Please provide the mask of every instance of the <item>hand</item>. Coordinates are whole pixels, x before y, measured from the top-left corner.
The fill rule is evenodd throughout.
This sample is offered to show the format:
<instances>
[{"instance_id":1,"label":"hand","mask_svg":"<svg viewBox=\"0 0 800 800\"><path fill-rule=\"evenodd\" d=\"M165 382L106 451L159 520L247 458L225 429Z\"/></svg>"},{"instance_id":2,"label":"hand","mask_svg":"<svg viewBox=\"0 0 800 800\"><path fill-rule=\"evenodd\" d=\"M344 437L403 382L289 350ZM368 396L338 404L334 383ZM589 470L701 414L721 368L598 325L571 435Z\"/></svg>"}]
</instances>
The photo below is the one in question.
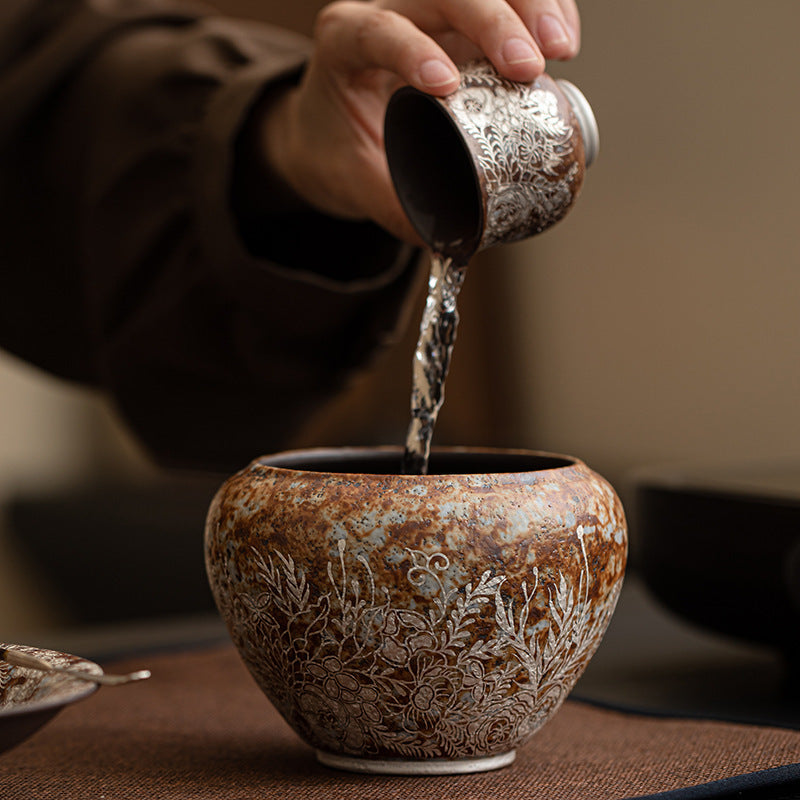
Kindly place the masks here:
<instances>
[{"instance_id":1,"label":"hand","mask_svg":"<svg viewBox=\"0 0 800 800\"><path fill-rule=\"evenodd\" d=\"M530 82L544 71L545 59L568 59L579 51L579 15L573 0L340 0L321 10L315 27L315 50L300 85L273 102L263 121L265 152L271 167L308 203L327 214L352 219L370 218L398 237L420 243L405 215L393 189L383 148L383 119L388 98L399 85L408 84L433 95L445 96L457 88L459 80L456 64L483 54L506 78Z\"/></svg>"}]
</instances>

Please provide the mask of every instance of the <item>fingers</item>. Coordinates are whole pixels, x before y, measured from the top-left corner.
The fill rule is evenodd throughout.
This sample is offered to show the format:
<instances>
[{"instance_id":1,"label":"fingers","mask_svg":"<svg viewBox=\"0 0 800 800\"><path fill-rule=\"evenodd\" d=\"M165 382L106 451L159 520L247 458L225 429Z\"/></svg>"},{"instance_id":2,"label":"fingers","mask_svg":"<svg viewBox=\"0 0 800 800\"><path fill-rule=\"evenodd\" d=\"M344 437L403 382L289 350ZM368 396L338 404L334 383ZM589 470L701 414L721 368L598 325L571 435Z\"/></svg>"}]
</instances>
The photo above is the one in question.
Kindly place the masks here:
<instances>
[{"instance_id":1,"label":"fingers","mask_svg":"<svg viewBox=\"0 0 800 800\"><path fill-rule=\"evenodd\" d=\"M382 69L393 73L418 89L443 96L458 87L459 75L456 66L442 48L407 17L388 9L383 9L368 3L346 0L325 7L316 20L317 56L330 67L349 74Z\"/></svg>"},{"instance_id":2,"label":"fingers","mask_svg":"<svg viewBox=\"0 0 800 800\"><path fill-rule=\"evenodd\" d=\"M579 11L575 0L559 0L559 4L568 28L573 36L576 49L575 55L580 48L581 38L581 27Z\"/></svg>"},{"instance_id":3,"label":"fingers","mask_svg":"<svg viewBox=\"0 0 800 800\"><path fill-rule=\"evenodd\" d=\"M565 59L575 55L579 47L579 18L575 0L375 0L378 7L395 11L411 20L419 28L443 41L443 35L455 32L473 43L507 77L518 80L532 80L544 70L545 58Z\"/></svg>"},{"instance_id":4,"label":"fingers","mask_svg":"<svg viewBox=\"0 0 800 800\"><path fill-rule=\"evenodd\" d=\"M388 70L416 87L434 94L445 95L456 88L458 77L454 62L436 42L434 36L444 37L454 33L470 41L508 78L525 81L532 80L544 71L546 59L567 59L577 54L580 40L580 24L575 0L420 0L378 0L370 4L357 0L340 0L324 7L317 20L316 38L320 54L330 66L350 73L377 68Z\"/></svg>"},{"instance_id":5,"label":"fingers","mask_svg":"<svg viewBox=\"0 0 800 800\"><path fill-rule=\"evenodd\" d=\"M500 71L508 77L529 81L544 70L545 59L567 59L577 54L579 46L579 20L574 0L479 0L446 0L448 6L448 19L453 26L460 29L479 46Z\"/></svg>"},{"instance_id":6,"label":"fingers","mask_svg":"<svg viewBox=\"0 0 800 800\"><path fill-rule=\"evenodd\" d=\"M286 181L308 202L327 213L356 218L368 217L405 238L413 239L414 234L393 191L382 143L383 121L387 100L398 79L433 95L444 96L456 90L461 79L456 64L483 53L506 78L531 82L544 71L546 58L569 58L578 51L580 33L576 0L342 0L334 0L318 14L315 32L315 50L302 81L292 95L292 130L290 156L283 159Z\"/></svg>"},{"instance_id":7,"label":"fingers","mask_svg":"<svg viewBox=\"0 0 800 800\"><path fill-rule=\"evenodd\" d=\"M533 33L543 55L548 59L567 59L576 56L580 46L580 20L575 0L518 0L515 5L520 16Z\"/></svg>"},{"instance_id":8,"label":"fingers","mask_svg":"<svg viewBox=\"0 0 800 800\"><path fill-rule=\"evenodd\" d=\"M390 8L407 18L424 31L445 41L445 37L457 34L475 45L481 53L491 61L501 73L512 79L525 81L532 80L544 71L544 58L531 30L507 0L376 0L381 7Z\"/></svg>"}]
</instances>

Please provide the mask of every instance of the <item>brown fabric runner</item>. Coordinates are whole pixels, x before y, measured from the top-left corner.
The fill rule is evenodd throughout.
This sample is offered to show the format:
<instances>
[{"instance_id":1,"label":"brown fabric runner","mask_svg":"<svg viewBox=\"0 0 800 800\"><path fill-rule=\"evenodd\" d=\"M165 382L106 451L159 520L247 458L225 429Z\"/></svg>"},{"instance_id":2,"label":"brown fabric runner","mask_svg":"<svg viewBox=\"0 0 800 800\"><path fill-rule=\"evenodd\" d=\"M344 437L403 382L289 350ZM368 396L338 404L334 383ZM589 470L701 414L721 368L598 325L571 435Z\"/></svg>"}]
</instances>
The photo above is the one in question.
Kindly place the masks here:
<instances>
[{"instance_id":1,"label":"brown fabric runner","mask_svg":"<svg viewBox=\"0 0 800 800\"><path fill-rule=\"evenodd\" d=\"M252 800L333 800L352 797L360 800L497 799L508 800L591 800L615 799L670 790L800 761L800 731L693 720L666 719L623 714L570 701L534 738L519 750L515 764L497 772L451 777L396 778L353 775L318 766L311 750L296 737L255 686L231 646L198 652L163 655L119 666L124 669L150 667L154 676L145 683L102 689L88 699L64 710L57 718L28 741L0 757L0 796L6 800Z\"/></svg>"}]
</instances>

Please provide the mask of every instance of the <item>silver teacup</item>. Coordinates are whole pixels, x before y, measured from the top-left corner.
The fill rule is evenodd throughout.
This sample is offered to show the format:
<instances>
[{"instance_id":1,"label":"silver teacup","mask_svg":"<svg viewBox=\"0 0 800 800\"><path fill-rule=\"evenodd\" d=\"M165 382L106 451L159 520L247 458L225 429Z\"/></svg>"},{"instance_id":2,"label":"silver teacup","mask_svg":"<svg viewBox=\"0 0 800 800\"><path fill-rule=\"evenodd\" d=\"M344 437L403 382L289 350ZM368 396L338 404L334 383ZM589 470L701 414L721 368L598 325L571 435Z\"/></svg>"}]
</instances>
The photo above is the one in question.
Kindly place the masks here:
<instances>
[{"instance_id":1,"label":"silver teacup","mask_svg":"<svg viewBox=\"0 0 800 800\"><path fill-rule=\"evenodd\" d=\"M385 146L393 182L408 218L428 247L463 264L477 251L498 244L520 240L545 230L564 217L578 196L586 169L597 155L599 143L597 123L589 103L573 84L543 75L530 84L517 83L500 76L488 61L475 61L463 67L460 87L446 98L437 98L406 86L391 97L385 118Z\"/></svg>"}]
</instances>

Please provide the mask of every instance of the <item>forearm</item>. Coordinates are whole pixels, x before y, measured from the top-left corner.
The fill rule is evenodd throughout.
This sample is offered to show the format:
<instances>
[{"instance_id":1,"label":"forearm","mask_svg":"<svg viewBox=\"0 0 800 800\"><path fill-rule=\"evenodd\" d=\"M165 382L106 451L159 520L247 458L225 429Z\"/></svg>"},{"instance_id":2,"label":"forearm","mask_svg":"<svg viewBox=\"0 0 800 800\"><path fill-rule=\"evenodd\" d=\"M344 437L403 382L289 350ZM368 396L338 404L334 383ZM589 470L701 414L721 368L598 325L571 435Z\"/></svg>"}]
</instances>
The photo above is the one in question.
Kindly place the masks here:
<instances>
[{"instance_id":1,"label":"forearm","mask_svg":"<svg viewBox=\"0 0 800 800\"><path fill-rule=\"evenodd\" d=\"M252 113L269 87L294 78L303 67L307 42L260 26L169 11L166 3L138 3L133 16L120 20L107 0L105 16L78 1L50 28L38 26L38 47L5 59L0 77L0 108L13 110L2 123L2 196L9 211L1 217L6 285L0 305L0 335L5 346L52 371L108 387L142 437L169 459L232 466L258 452L286 444L292 433L393 330L411 273L410 251L373 227L357 230L295 204L282 220L277 194L263 207L233 197L250 168L245 138Z\"/></svg>"}]
</instances>

